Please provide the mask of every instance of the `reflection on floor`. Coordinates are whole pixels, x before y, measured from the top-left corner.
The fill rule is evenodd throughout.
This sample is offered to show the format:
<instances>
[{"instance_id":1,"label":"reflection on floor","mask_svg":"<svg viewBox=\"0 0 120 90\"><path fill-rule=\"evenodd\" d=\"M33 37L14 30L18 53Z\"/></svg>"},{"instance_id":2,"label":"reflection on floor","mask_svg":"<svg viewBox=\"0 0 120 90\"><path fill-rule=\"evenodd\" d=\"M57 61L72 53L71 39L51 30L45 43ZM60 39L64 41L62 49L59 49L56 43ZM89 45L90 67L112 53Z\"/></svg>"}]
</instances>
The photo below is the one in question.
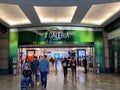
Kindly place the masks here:
<instances>
[{"instance_id":1,"label":"reflection on floor","mask_svg":"<svg viewBox=\"0 0 120 90\"><path fill-rule=\"evenodd\" d=\"M77 74L76 78L72 78L71 71L71 70L70 68L68 74L67 78L65 78L63 77L63 73L61 63L58 62L57 67L56 69L54 65L53 67L51 63L50 66L50 73L48 75L48 82L46 90L120 90L120 76L112 74L93 74L93 72L88 72L87 74L83 73L84 71L82 67L78 67L77 70ZM14 75L0 76L0 90L20 90L20 86L21 76L20 74L15 76ZM40 85L36 85L30 90L43 90L43 89Z\"/></svg>"}]
</instances>

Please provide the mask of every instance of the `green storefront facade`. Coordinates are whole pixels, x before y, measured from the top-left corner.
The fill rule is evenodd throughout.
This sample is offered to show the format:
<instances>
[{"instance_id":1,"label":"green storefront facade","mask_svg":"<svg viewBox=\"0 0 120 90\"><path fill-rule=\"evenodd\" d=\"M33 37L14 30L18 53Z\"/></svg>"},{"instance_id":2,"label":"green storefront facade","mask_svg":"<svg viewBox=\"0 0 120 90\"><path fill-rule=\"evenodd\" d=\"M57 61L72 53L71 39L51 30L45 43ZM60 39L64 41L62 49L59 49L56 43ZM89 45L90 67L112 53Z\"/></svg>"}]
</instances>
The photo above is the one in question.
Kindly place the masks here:
<instances>
[{"instance_id":1,"label":"green storefront facade","mask_svg":"<svg viewBox=\"0 0 120 90\"><path fill-rule=\"evenodd\" d=\"M119 73L120 75L120 27L114 29L110 32L108 32L108 37L109 51L109 59L110 63L109 61L110 67L110 72L113 73Z\"/></svg>"},{"instance_id":2,"label":"green storefront facade","mask_svg":"<svg viewBox=\"0 0 120 90\"><path fill-rule=\"evenodd\" d=\"M95 63L99 63L100 65L100 72L103 73L105 72L104 54L104 49L103 36L103 32L100 28L100 31L99 29L79 27L71 27L67 28L63 26L61 27L63 28L59 28L59 26L52 27L51 25L51 27L47 27L43 28L44 27L39 27L39 29L34 28L28 29L10 29L9 40L9 68L10 74L12 73L13 63L13 58L18 58L18 49L19 45L38 45L42 46L47 45L83 45L81 46L88 45L93 45L94 49L94 55ZM97 62L97 60L99 57L99 62Z\"/></svg>"}]
</instances>

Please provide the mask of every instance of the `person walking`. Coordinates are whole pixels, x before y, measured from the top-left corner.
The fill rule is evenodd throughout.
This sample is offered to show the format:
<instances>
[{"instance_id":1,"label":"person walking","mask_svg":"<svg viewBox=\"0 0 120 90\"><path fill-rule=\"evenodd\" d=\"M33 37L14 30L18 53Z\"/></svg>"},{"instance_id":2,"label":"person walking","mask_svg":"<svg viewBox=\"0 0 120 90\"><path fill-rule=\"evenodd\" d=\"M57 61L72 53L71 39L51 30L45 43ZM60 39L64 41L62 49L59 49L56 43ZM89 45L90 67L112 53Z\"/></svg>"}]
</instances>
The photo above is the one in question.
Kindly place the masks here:
<instances>
[{"instance_id":1,"label":"person walking","mask_svg":"<svg viewBox=\"0 0 120 90\"><path fill-rule=\"evenodd\" d=\"M35 76L36 83L39 82L39 74L38 76L39 70L39 59L38 61L37 56L34 56L34 58L32 62L31 61L31 65L33 73Z\"/></svg>"},{"instance_id":2,"label":"person walking","mask_svg":"<svg viewBox=\"0 0 120 90\"><path fill-rule=\"evenodd\" d=\"M72 77L76 77L76 61L73 56L72 59L70 63L72 73Z\"/></svg>"},{"instance_id":3,"label":"person walking","mask_svg":"<svg viewBox=\"0 0 120 90\"><path fill-rule=\"evenodd\" d=\"M42 59L39 63L40 69L41 79L42 87L45 88L46 88L47 84L47 75L49 72L49 61L47 59L46 61L47 55L43 55L45 56L42 56Z\"/></svg>"},{"instance_id":4,"label":"person walking","mask_svg":"<svg viewBox=\"0 0 120 90\"><path fill-rule=\"evenodd\" d=\"M63 70L64 74L64 78L68 77L67 76L68 70L67 71L68 66L68 62L67 58L63 58L65 59L62 61Z\"/></svg>"},{"instance_id":5,"label":"person walking","mask_svg":"<svg viewBox=\"0 0 120 90\"><path fill-rule=\"evenodd\" d=\"M85 59L87 58L83 59L83 64L85 72L83 73L87 73L87 59Z\"/></svg>"},{"instance_id":6,"label":"person walking","mask_svg":"<svg viewBox=\"0 0 120 90\"><path fill-rule=\"evenodd\" d=\"M49 61L52 63L52 64L54 68L54 59L51 57Z\"/></svg>"}]
</instances>

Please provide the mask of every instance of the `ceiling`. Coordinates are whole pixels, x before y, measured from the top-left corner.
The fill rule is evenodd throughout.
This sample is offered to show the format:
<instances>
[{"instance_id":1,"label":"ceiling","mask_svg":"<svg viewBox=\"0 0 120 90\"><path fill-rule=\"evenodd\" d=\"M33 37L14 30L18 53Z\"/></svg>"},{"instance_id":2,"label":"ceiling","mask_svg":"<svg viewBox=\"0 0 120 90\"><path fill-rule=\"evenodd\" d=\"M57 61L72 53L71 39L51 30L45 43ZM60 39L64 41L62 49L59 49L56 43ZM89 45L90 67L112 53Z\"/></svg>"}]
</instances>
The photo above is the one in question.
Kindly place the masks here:
<instances>
[{"instance_id":1,"label":"ceiling","mask_svg":"<svg viewBox=\"0 0 120 90\"><path fill-rule=\"evenodd\" d=\"M120 17L120 0L0 0L0 23L1 23L9 27L32 27L44 25L74 25L92 27L103 27L112 22L116 19Z\"/></svg>"}]
</instances>

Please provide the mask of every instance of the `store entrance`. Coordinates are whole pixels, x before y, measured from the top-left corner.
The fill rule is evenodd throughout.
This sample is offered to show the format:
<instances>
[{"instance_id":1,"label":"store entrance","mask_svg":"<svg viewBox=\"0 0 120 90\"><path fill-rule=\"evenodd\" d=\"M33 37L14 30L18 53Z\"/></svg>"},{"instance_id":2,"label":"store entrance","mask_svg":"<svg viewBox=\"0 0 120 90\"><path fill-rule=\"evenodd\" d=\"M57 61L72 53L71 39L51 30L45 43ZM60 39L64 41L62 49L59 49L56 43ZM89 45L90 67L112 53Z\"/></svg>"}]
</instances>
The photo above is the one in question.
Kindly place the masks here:
<instances>
[{"instance_id":1,"label":"store entrance","mask_svg":"<svg viewBox=\"0 0 120 90\"><path fill-rule=\"evenodd\" d=\"M47 47L29 47L25 46L27 47L19 47L19 65L18 63L19 67L21 67L20 62L24 62L24 61L26 57L27 56L30 61L32 61L32 57L35 56L37 56L39 60L41 60L41 56L43 55L47 55L48 58L47 59L50 63L51 70L57 67L57 69L61 71L62 69L62 65L61 63L64 58L69 58L74 57L76 61L76 65L78 69L79 68L82 72L84 72L83 69L84 71L83 66L83 59L86 58L87 60L87 65L88 71L93 72L94 62L94 47L92 46L71 46L73 47L69 46L65 47L61 46L57 47L57 45L55 48L51 46ZM53 58L53 62L52 60Z\"/></svg>"}]
</instances>

